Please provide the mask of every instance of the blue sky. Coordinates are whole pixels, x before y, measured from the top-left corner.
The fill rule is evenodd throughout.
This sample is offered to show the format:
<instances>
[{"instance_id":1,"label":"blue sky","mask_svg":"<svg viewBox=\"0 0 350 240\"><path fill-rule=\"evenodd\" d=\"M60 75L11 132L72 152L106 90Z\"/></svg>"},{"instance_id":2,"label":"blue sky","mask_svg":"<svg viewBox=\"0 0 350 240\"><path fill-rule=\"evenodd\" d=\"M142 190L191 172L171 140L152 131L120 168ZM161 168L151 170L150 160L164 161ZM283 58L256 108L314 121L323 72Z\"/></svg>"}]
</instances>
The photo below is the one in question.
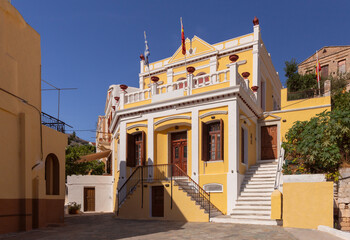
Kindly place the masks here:
<instances>
[{"instance_id":1,"label":"blue sky","mask_svg":"<svg viewBox=\"0 0 350 240\"><path fill-rule=\"evenodd\" d=\"M143 30L146 30L151 54L150 62L171 56L179 46L181 39L179 18L183 17L185 36L190 38L196 35L211 44L249 33L253 31L252 19L257 16L260 21L262 38L271 55L274 66L280 74L280 80L284 83L284 62L294 57L299 63L323 46L350 44L350 33L348 29L350 2L345 0L329 1L280 1L213 1L201 0L197 1L183 0L172 1L160 0L137 1L133 0L124 1L116 0L12 0L12 4L16 7L25 19L41 36L42 78L60 88L78 88L78 91L61 91L61 102L60 119L71 125L77 130L96 129L97 115L103 115L107 88L113 84L125 84L138 87L139 56L144 50ZM57 117L57 93L53 91L42 92L42 111ZM77 135L88 141L94 141L95 132L77 131ZM43 84L43 89L48 86Z\"/></svg>"}]
</instances>

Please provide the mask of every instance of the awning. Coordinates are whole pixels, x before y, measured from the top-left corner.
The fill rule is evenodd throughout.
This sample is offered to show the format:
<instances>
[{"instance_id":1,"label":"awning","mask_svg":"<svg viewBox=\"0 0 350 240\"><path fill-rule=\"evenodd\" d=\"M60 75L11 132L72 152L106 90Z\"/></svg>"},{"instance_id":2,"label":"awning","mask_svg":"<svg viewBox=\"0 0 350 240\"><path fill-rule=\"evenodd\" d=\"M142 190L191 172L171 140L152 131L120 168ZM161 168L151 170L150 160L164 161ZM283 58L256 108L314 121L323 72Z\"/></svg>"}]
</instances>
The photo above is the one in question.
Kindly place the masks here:
<instances>
[{"instance_id":1,"label":"awning","mask_svg":"<svg viewBox=\"0 0 350 240\"><path fill-rule=\"evenodd\" d=\"M98 160L102 158L109 157L111 153L111 150L108 150L100 152L87 155L83 156L81 156L79 160L78 159L77 163L93 161L94 160Z\"/></svg>"}]
</instances>

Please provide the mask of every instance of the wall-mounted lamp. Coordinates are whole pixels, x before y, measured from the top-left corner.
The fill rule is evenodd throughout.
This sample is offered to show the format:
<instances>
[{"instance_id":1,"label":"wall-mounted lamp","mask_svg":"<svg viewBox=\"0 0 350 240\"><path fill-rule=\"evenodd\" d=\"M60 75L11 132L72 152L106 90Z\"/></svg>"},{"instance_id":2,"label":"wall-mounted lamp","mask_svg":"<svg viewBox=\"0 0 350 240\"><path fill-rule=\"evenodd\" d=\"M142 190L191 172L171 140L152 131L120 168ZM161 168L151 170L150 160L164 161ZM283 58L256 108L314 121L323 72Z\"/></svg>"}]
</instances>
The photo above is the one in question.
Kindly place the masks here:
<instances>
[{"instance_id":1,"label":"wall-mounted lamp","mask_svg":"<svg viewBox=\"0 0 350 240\"><path fill-rule=\"evenodd\" d=\"M215 116L212 116L211 119L215 119Z\"/></svg>"},{"instance_id":2,"label":"wall-mounted lamp","mask_svg":"<svg viewBox=\"0 0 350 240\"><path fill-rule=\"evenodd\" d=\"M136 131L140 130L138 129L140 128L136 128Z\"/></svg>"},{"instance_id":3,"label":"wall-mounted lamp","mask_svg":"<svg viewBox=\"0 0 350 240\"><path fill-rule=\"evenodd\" d=\"M285 122L288 120L284 119L281 121Z\"/></svg>"}]
</instances>

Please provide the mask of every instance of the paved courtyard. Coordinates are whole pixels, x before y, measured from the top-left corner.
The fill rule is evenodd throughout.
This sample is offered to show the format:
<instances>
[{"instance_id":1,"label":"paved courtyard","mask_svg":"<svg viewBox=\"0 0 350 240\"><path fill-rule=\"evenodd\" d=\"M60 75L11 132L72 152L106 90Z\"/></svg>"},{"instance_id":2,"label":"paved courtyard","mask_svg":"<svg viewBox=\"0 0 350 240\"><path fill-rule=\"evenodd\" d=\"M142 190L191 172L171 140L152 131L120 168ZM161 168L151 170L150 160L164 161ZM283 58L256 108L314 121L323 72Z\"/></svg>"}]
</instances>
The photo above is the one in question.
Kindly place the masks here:
<instances>
[{"instance_id":1,"label":"paved courtyard","mask_svg":"<svg viewBox=\"0 0 350 240\"><path fill-rule=\"evenodd\" d=\"M58 227L53 227L25 232L0 235L0 239L42 240L46 239L50 240L54 239L75 240L104 239L102 240L113 239L164 239L168 240L177 239L230 239L253 240L261 239L278 240L309 240L313 239L322 240L336 240L340 239L330 235L313 230L293 229L285 229L281 227L273 226L266 226L233 224L211 223L188 223L160 221L123 220L114 218L113 214L105 214L101 215L91 215L66 217L64 226Z\"/></svg>"}]
</instances>

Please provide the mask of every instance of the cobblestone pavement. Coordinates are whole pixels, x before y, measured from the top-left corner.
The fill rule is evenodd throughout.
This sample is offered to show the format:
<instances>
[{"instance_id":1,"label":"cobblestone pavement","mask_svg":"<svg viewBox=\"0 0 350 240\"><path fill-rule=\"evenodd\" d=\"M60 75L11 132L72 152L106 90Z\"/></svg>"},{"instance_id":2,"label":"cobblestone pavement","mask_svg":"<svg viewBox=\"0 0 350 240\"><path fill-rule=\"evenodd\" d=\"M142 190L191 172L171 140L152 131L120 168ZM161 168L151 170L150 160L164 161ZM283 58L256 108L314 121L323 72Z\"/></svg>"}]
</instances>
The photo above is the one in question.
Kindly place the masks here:
<instances>
[{"instance_id":1,"label":"cobblestone pavement","mask_svg":"<svg viewBox=\"0 0 350 240\"><path fill-rule=\"evenodd\" d=\"M42 240L46 239L50 240L54 239L75 240L104 239L102 240L113 239L164 239L168 240L177 239L230 239L253 240L261 239L276 240L280 240L317 239L338 240L331 235L311 230L303 230L302 234L295 232L291 229L286 230L281 227L273 226L248 225L238 224L206 223L188 223L161 221L125 220L114 218L112 214L104 214L102 215L90 215L70 217L65 218L65 222L64 226L58 227L51 227L24 232L0 235L0 239ZM299 238L300 235L307 238Z\"/></svg>"}]
</instances>

